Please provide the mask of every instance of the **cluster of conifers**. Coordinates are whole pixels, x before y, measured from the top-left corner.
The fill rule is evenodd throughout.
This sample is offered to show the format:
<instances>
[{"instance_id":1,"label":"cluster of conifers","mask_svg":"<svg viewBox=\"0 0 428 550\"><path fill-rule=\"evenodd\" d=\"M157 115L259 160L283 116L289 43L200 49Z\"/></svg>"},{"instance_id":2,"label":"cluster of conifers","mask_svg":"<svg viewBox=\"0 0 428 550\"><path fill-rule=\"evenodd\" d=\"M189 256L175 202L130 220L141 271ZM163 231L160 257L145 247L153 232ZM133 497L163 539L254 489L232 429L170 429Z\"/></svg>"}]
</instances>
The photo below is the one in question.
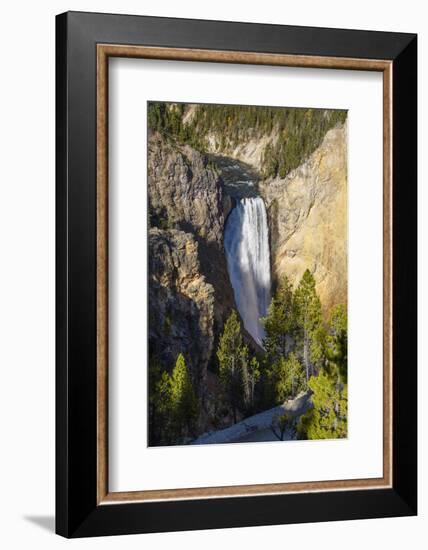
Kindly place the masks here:
<instances>
[{"instance_id":1,"label":"cluster of conifers","mask_svg":"<svg viewBox=\"0 0 428 550\"><path fill-rule=\"evenodd\" d=\"M286 277L281 281L271 301L267 316L262 320L265 330L264 351L254 352L245 341L240 320L235 310L231 312L223 327L216 354L221 391L217 397L211 424L222 427L293 398L303 391L310 391L313 407L291 426L297 438L307 439L342 438L347 436L347 316L346 307L341 305L334 308L327 323L323 319L320 300L316 292L314 276L307 270L294 291ZM150 445L164 445L185 443L197 436L198 418L203 409L195 393L184 357L180 354L171 375L155 364L150 364Z\"/></svg>"}]
</instances>

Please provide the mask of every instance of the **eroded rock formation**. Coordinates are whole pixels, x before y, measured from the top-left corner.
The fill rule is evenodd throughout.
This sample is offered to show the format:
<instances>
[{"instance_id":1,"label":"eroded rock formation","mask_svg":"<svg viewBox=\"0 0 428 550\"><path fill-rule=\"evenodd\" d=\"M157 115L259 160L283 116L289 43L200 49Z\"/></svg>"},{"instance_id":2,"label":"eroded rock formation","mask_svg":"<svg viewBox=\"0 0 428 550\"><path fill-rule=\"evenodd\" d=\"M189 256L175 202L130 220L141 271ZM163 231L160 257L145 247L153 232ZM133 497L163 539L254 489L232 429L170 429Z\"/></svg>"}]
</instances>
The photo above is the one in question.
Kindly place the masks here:
<instances>
[{"instance_id":1,"label":"eroded rock formation","mask_svg":"<svg viewBox=\"0 0 428 550\"><path fill-rule=\"evenodd\" d=\"M271 251L273 274L277 280L284 275L288 276L295 285L307 267L314 274L317 284L317 289L325 312L328 313L335 304L347 302L347 141L346 126L333 129L327 132L321 145L300 167L292 172L285 178L262 182L259 188L267 206L270 226Z\"/></svg>"},{"instance_id":2,"label":"eroded rock formation","mask_svg":"<svg viewBox=\"0 0 428 550\"><path fill-rule=\"evenodd\" d=\"M192 377L200 390L209 363L213 356L213 347L226 317L234 306L233 292L227 272L223 241L224 220L231 207L231 199L223 193L222 181L217 172L205 156L188 146L178 146L155 134L150 137L148 153L148 175L150 230L149 263L149 281L150 335L151 349L160 356L164 366L172 365L180 351L191 365Z\"/></svg>"},{"instance_id":3,"label":"eroded rock formation","mask_svg":"<svg viewBox=\"0 0 428 550\"><path fill-rule=\"evenodd\" d=\"M214 300L215 292L213 286L207 282L202 272L198 256L198 244L193 235L179 230L163 230L152 227L149 231L149 341L150 351L165 365L173 366L179 353L183 353L187 362L198 393L201 394L206 382L207 366L213 350L214 336Z\"/></svg>"}]
</instances>

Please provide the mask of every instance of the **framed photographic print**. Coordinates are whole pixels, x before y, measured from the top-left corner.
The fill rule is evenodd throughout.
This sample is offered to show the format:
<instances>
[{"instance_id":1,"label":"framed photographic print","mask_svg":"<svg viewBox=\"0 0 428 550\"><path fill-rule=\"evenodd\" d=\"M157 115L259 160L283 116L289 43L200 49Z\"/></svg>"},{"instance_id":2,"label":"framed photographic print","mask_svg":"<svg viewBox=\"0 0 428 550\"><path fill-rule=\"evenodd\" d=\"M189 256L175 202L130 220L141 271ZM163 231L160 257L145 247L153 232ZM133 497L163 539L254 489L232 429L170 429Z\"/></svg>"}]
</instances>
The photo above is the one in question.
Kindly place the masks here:
<instances>
[{"instance_id":1,"label":"framed photographic print","mask_svg":"<svg viewBox=\"0 0 428 550\"><path fill-rule=\"evenodd\" d=\"M71 537L414 515L417 509L416 322L416 35L407 34L68 12L57 17L57 533Z\"/></svg>"}]
</instances>

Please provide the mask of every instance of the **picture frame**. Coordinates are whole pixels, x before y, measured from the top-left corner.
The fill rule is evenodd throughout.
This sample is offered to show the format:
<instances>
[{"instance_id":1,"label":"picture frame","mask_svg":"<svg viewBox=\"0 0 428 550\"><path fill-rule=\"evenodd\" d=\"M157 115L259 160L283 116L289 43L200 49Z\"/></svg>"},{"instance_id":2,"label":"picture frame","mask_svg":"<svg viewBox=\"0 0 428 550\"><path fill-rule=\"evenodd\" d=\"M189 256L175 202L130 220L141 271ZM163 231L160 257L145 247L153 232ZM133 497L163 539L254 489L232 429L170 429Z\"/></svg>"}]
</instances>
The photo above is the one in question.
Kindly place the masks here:
<instances>
[{"instance_id":1,"label":"picture frame","mask_svg":"<svg viewBox=\"0 0 428 550\"><path fill-rule=\"evenodd\" d=\"M417 148L417 36L413 34L240 23L73 12L67 12L56 17L56 403L56 533L66 537L78 537L388 517L415 515L417 511L417 298L416 294ZM141 58L218 63L372 71L383 73L383 477L375 479L359 479L265 485L231 486L117 493L108 492L108 220L108 60L113 57Z\"/></svg>"}]
</instances>

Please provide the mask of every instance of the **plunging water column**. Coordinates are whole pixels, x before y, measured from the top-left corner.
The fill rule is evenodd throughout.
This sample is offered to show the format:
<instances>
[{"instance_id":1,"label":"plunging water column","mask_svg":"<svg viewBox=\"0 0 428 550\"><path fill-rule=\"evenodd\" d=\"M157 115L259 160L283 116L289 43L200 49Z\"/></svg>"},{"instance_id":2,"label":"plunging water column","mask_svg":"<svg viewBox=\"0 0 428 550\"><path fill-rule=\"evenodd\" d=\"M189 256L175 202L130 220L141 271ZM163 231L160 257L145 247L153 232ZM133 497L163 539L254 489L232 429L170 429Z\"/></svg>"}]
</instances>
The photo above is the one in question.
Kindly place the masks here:
<instances>
[{"instance_id":1,"label":"plunging water column","mask_svg":"<svg viewBox=\"0 0 428 550\"><path fill-rule=\"evenodd\" d=\"M265 205L261 197L241 198L230 214L225 227L225 250L228 270L235 297L236 304L246 329L258 344L262 345L264 334L264 330L259 318L266 316L270 300L270 292L271 286L269 240L267 218Z\"/></svg>"}]
</instances>

